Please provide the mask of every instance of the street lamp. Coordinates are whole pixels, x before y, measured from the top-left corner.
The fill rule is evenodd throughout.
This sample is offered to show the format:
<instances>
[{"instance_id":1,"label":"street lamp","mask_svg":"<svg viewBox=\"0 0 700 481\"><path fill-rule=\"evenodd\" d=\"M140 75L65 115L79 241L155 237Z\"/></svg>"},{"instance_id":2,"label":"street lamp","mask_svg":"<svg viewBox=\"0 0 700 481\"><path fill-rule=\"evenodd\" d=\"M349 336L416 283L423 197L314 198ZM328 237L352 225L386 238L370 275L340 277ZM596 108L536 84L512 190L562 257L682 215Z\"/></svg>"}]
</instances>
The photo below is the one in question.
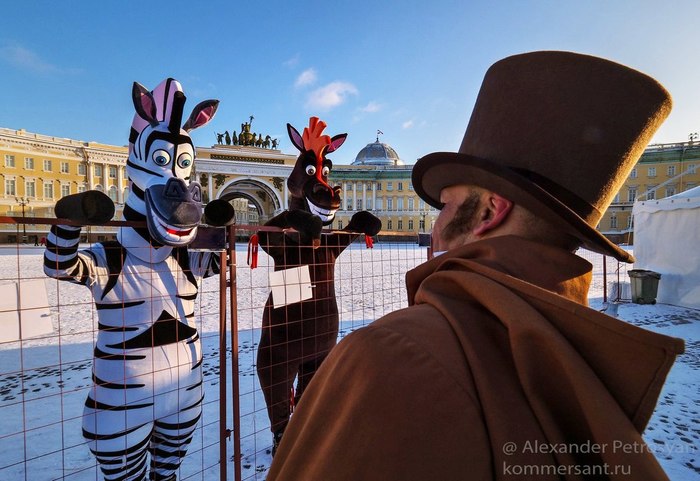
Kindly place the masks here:
<instances>
[{"instance_id":1,"label":"street lamp","mask_svg":"<svg viewBox=\"0 0 700 481\"><path fill-rule=\"evenodd\" d=\"M22 210L22 215L23 239L22 243L26 243L27 241L26 231L25 212L26 205L30 202L29 199L22 197L15 197L16 202L21 206Z\"/></svg>"}]
</instances>

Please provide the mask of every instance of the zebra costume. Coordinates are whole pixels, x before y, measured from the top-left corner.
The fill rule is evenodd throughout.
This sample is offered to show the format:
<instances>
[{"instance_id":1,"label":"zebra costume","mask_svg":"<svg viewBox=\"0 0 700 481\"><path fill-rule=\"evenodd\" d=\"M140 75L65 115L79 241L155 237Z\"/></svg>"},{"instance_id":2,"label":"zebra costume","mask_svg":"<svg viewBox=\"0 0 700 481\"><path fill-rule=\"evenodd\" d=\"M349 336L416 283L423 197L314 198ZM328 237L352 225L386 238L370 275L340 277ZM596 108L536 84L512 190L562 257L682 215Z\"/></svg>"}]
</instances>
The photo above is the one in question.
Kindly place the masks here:
<instances>
[{"instance_id":1,"label":"zebra costume","mask_svg":"<svg viewBox=\"0 0 700 481\"><path fill-rule=\"evenodd\" d=\"M178 82L168 78L151 92L134 83L133 98L137 113L132 124L127 172L131 186L124 210L125 220L146 221L147 228L120 227L116 241L99 243L88 249L77 251L81 227L53 226L48 237L43 269L48 276L81 284L90 288L97 308L99 330L94 351L93 384L85 404L83 420L83 435L100 466L106 480L145 480L147 471L147 456L150 452L150 480L175 480L175 472L181 463L201 414L203 397L201 341L194 324L194 306L200 279L219 273L219 257L215 253L190 251L185 247L194 239L201 216L201 188L197 182L189 182L195 150L187 131L205 125L214 115L218 101L207 101L198 105L184 126L180 128L185 97ZM90 191L61 199L56 207L57 216L87 223L112 209L107 218L111 218L114 206L104 194Z\"/></svg>"}]
</instances>

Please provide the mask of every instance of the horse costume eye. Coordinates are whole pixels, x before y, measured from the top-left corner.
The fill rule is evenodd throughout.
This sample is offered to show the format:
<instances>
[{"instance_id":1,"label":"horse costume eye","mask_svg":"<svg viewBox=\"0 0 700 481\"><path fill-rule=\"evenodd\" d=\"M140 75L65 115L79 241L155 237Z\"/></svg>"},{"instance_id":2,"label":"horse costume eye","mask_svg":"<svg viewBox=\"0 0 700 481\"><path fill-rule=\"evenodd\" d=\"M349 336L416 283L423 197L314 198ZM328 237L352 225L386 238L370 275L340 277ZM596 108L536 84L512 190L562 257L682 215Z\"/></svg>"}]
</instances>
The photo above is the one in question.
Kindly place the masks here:
<instances>
[{"instance_id":1,"label":"horse costume eye","mask_svg":"<svg viewBox=\"0 0 700 481\"><path fill-rule=\"evenodd\" d=\"M325 178L326 177L328 176L330 172L330 168L328 166L324 166L322 170L322 174Z\"/></svg>"},{"instance_id":2,"label":"horse costume eye","mask_svg":"<svg viewBox=\"0 0 700 481\"><path fill-rule=\"evenodd\" d=\"M184 153L179 156L177 161L177 165L182 168L187 168L191 166L193 162L192 157L189 153Z\"/></svg>"},{"instance_id":3,"label":"horse costume eye","mask_svg":"<svg viewBox=\"0 0 700 481\"><path fill-rule=\"evenodd\" d=\"M153 153L152 158L155 164L160 165L158 166L163 166L167 165L170 161L170 156L168 152L164 150L158 150Z\"/></svg>"},{"instance_id":4,"label":"horse costume eye","mask_svg":"<svg viewBox=\"0 0 700 481\"><path fill-rule=\"evenodd\" d=\"M312 165L308 165L305 170L306 170L306 173L311 176L316 174L316 168Z\"/></svg>"}]
</instances>

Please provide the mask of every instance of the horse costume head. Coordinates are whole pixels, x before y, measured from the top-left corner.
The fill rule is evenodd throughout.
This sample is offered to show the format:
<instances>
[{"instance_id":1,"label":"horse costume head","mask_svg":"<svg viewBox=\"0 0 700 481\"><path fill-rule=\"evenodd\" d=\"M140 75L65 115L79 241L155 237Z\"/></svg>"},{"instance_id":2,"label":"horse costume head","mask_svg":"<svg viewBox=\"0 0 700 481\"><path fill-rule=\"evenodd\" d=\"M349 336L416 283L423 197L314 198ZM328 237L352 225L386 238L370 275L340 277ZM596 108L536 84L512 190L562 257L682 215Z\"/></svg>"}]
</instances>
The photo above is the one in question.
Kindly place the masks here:
<instances>
[{"instance_id":1,"label":"horse costume head","mask_svg":"<svg viewBox=\"0 0 700 481\"><path fill-rule=\"evenodd\" d=\"M202 217L202 199L200 183L190 180L195 155L194 146L188 132L206 124L214 117L219 101L207 100L197 105L186 122L181 125L186 98L178 81L170 78L165 80L151 92L137 82L133 84L132 97L136 112L132 124L126 172L130 181L131 192L138 200L130 199L125 210L125 218L135 220L145 215L149 234L155 243L170 246L185 246L195 238L197 227Z\"/></svg>"},{"instance_id":2,"label":"horse costume head","mask_svg":"<svg viewBox=\"0 0 700 481\"><path fill-rule=\"evenodd\" d=\"M345 141L347 134L341 134L331 137L322 133L327 124L316 117L311 117L309 123L301 136L292 125L287 124L288 133L293 145L301 152L288 179L287 184L291 197L289 206L291 210L302 210L310 212L320 218L325 226L333 222L335 215L341 204L340 187L331 187L328 183L328 176L332 168L332 162L326 158L327 154L336 151Z\"/></svg>"}]
</instances>

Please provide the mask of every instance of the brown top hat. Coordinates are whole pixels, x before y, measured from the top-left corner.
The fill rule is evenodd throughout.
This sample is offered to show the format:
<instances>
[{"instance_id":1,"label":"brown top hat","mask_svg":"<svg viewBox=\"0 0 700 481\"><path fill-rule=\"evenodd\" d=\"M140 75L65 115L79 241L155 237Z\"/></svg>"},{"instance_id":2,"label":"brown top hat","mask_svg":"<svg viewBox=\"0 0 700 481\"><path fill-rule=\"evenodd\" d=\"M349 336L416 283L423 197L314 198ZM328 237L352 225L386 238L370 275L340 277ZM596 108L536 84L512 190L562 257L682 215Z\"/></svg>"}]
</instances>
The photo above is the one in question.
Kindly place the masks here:
<instances>
[{"instance_id":1,"label":"brown top hat","mask_svg":"<svg viewBox=\"0 0 700 481\"><path fill-rule=\"evenodd\" d=\"M652 136L671 110L671 98L667 91L651 77L619 64L600 58L568 52L544 51L512 56L497 62L487 71L463 140L458 153L438 152L421 157L413 168L412 181L418 195L432 206L441 209L440 192L443 187L459 184L471 184L496 192L556 225L580 240L585 248L632 263L635 259L594 229L608 206L638 160Z\"/></svg>"}]
</instances>

